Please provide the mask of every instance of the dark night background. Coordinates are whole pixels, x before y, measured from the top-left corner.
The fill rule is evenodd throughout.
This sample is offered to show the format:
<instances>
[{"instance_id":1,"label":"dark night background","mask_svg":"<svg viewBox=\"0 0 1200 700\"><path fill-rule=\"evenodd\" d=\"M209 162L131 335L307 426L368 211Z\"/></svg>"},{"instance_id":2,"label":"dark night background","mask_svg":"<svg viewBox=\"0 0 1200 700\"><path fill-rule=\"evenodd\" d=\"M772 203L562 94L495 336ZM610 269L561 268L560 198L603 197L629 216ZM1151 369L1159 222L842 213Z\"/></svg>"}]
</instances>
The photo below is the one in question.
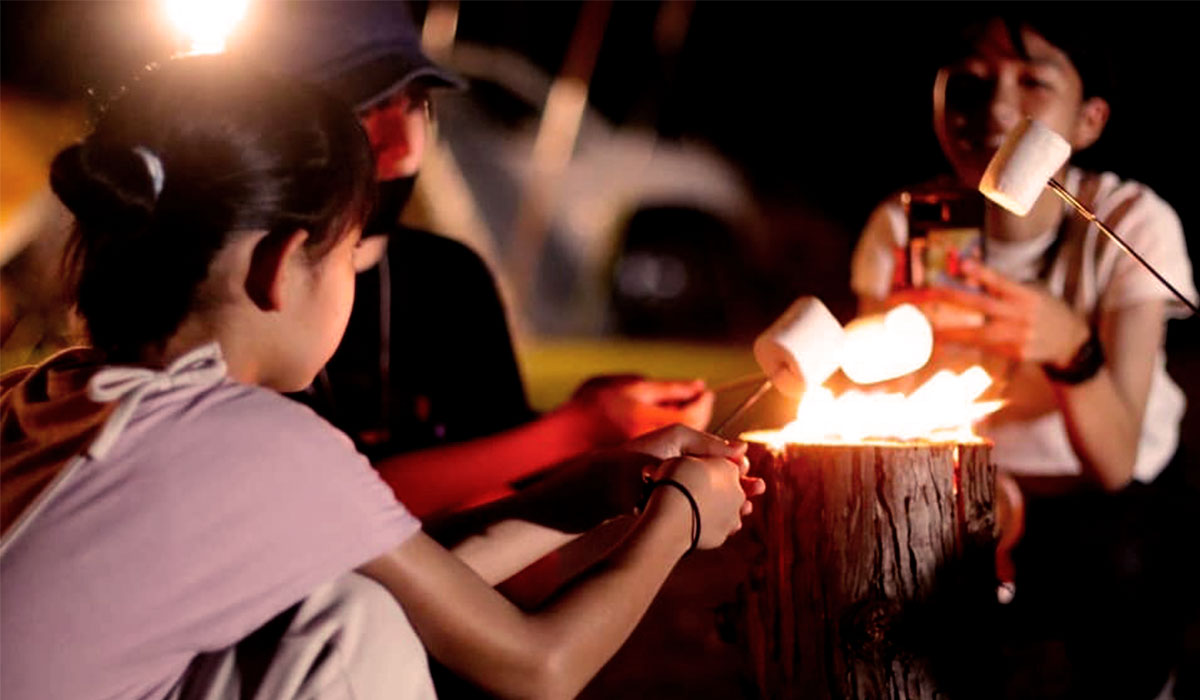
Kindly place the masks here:
<instances>
[{"instance_id":1,"label":"dark night background","mask_svg":"<svg viewBox=\"0 0 1200 700\"><path fill-rule=\"evenodd\" d=\"M1006 5L976 3L774 3L696 2L685 42L678 55L667 59L656 54L652 35L659 2L615 2L591 84L592 104L617 123L654 123L664 136L708 140L740 166L764 201L778 205L777 225L788 227L789 209L797 207L846 234L845 255L871 208L885 195L946 168L930 127L932 77L939 62L938 49L966 18ZM1177 209L1187 230L1195 231L1200 215L1193 193L1197 179L1189 166L1198 156L1193 105L1198 60L1188 3L1036 3L1037 12L1078 15L1080 28L1111 44L1118 89L1111 121L1100 143L1076 159L1149 184ZM145 62L165 54L161 30L153 25L148 2L69 1L4 1L2 76L6 87L63 98L80 96L86 86L112 86ZM462 3L457 38L515 48L552 73L560 67L581 6L579 2L467 2ZM1200 237L1189 234L1192 251L1200 245Z\"/></svg>"},{"instance_id":2,"label":"dark night background","mask_svg":"<svg viewBox=\"0 0 1200 700\"><path fill-rule=\"evenodd\" d=\"M855 239L872 207L891 192L947 169L930 127L932 79L942 57L937 52L968 18L1005 7L1077 17L1081 28L1110 45L1117 87L1111 121L1099 143L1075 159L1083 165L1108 169L1150 185L1178 210L1193 254L1200 249L1200 216L1193 165L1198 157L1194 100L1198 59L1189 3L1146 2L985 4L981 3L774 3L697 1L683 46L675 57L659 56L652 36L660 2L617 2L613 4L591 85L592 105L618 124L654 124L664 137L709 141L741 168L765 207L782 255L794 266L798 289L825 297L836 311L849 303L848 261ZM161 27L154 25L152 4L146 0L61 2L3 1L2 69L5 88L52 98L79 98L90 85L105 93L145 62L169 54ZM576 2L467 2L461 4L457 38L515 48L552 74L560 68L582 3ZM1190 321L1171 323L1169 344L1173 356L1200 354L1200 330ZM419 16L426 5L413 5Z\"/></svg>"},{"instance_id":3,"label":"dark night background","mask_svg":"<svg viewBox=\"0 0 1200 700\"><path fill-rule=\"evenodd\" d=\"M675 56L659 55L653 30L662 5L658 0L614 2L590 86L591 105L618 125L653 125L663 138L710 142L742 171L767 215L776 257L789 278L772 280L775 300L788 301L800 293L816 294L843 318L854 308L848 280L851 250L869 213L880 200L901 188L949 170L931 129L933 79L944 57L938 52L969 18L1009 8L1077 18L1079 30L1110 46L1116 86L1111 119L1099 143L1073 160L1146 183L1174 207L1181 217L1194 266L1200 264L1200 216L1196 97L1200 59L1193 4L1168 2L1066 2L982 3L918 2L695 2L683 46ZM52 100L81 100L90 87L105 96L146 62L166 57L172 50L148 0L0 0L0 69L4 90ZM456 35L459 40L504 46L522 53L553 76L561 68L582 2L478 2L462 1ZM1200 318L1170 322L1167 342L1168 370L1190 399L1180 435L1193 485L1200 480ZM763 311L771 319L782 307ZM426 4L413 5L419 17Z\"/></svg>"}]
</instances>

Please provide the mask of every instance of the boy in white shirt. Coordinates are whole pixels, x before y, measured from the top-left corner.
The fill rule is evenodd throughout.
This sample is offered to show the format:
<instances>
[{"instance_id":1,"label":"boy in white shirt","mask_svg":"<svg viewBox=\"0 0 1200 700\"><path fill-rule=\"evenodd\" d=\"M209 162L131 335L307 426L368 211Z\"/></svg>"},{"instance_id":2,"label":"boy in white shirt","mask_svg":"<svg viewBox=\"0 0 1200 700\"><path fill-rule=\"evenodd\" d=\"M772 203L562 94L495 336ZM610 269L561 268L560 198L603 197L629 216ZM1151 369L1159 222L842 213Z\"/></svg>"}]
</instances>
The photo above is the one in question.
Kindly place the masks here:
<instances>
[{"instance_id":1,"label":"boy in white shirt","mask_svg":"<svg viewBox=\"0 0 1200 700\"><path fill-rule=\"evenodd\" d=\"M1048 190L1025 218L987 204L981 224L986 237L987 265L966 266L967 276L983 293L946 288L916 290L922 300L949 303L982 314L982 326L938 327L940 341L981 352L990 369L999 368L1007 406L986 425L998 467L1015 478L1029 501L1024 538L1015 554L1020 586L1013 612L1024 636L1034 621L1045 639L1064 640L1066 668L1077 680L1072 693L1086 689L1122 697L1153 696L1166 679L1175 631L1162 626L1164 616L1177 616L1174 573L1161 563L1187 556L1181 548L1191 546L1171 519L1180 511L1179 495L1143 486L1154 481L1175 455L1186 398L1166 373L1163 346L1167 320L1186 311L1158 281ZM964 54L943 71L938 139L956 174L959 188L973 189L1006 133L1028 115L1063 135L1079 151L1098 140L1111 114L1102 74L1091 48L1104 43L1068 24L1060 29L1042 12L1030 19L993 18L971 30ZM1179 217L1145 185L1067 165L1056 178L1190 298L1197 297ZM868 310L895 301L895 266L908 241L908 221L899 198L884 202L870 217L852 261L852 286ZM1128 670L1118 691L1105 669L1118 661Z\"/></svg>"}]
</instances>

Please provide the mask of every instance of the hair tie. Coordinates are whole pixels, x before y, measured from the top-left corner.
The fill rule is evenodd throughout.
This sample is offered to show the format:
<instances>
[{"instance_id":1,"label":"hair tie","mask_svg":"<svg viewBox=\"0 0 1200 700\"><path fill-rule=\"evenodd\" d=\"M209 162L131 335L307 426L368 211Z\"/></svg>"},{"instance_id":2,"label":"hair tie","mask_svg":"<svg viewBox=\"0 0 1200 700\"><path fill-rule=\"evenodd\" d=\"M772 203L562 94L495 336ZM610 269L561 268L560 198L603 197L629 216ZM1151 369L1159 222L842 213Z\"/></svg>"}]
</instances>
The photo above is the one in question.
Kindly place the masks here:
<instances>
[{"instance_id":1,"label":"hair tie","mask_svg":"<svg viewBox=\"0 0 1200 700\"><path fill-rule=\"evenodd\" d=\"M677 480L669 478L662 478L657 480L647 480L644 485L643 500L642 506L643 508L656 488L664 486L670 486L680 491L686 498L691 508L692 521L691 526L691 544L685 555L695 551L698 547L701 531L701 519L699 507L695 499L687 488Z\"/></svg>"},{"instance_id":2,"label":"hair tie","mask_svg":"<svg viewBox=\"0 0 1200 700\"><path fill-rule=\"evenodd\" d=\"M140 156L145 165L152 182L154 197L157 200L163 188L165 177L164 167L160 159L154 152L147 148L141 145L133 147L133 152Z\"/></svg>"}]
</instances>

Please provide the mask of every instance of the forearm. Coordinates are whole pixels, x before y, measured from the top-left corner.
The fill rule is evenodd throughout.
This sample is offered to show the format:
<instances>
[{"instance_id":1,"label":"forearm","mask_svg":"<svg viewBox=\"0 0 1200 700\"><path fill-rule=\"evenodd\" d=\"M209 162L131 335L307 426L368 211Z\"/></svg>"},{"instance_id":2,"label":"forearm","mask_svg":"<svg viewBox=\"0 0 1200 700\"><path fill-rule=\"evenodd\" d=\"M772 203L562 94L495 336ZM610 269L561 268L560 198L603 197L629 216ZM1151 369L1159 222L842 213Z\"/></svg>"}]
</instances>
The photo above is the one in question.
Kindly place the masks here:
<instances>
[{"instance_id":1,"label":"forearm","mask_svg":"<svg viewBox=\"0 0 1200 700\"><path fill-rule=\"evenodd\" d=\"M479 575L484 581L493 586L501 583L551 552L574 540L578 535L564 533L551 528L519 520L505 520L486 527L482 532L471 535L454 546L452 552Z\"/></svg>"},{"instance_id":2,"label":"forearm","mask_svg":"<svg viewBox=\"0 0 1200 700\"><path fill-rule=\"evenodd\" d=\"M523 613L466 569L465 565L426 537L417 536L397 550L364 566L362 571L388 588L402 605L428 650L448 667L491 692L501 696L572 697L617 650L643 614L673 566L689 545L689 507L682 497L660 492L652 501L634 531L608 563L593 570L565 596L538 613Z\"/></svg>"},{"instance_id":3,"label":"forearm","mask_svg":"<svg viewBox=\"0 0 1200 700\"><path fill-rule=\"evenodd\" d=\"M1141 411L1135 411L1122 396L1108 369L1103 367L1093 379L1076 385L1054 384L1056 396L1064 417L1071 444L1083 468L1085 477L1107 490L1114 491L1123 488L1132 478L1141 432Z\"/></svg>"},{"instance_id":4,"label":"forearm","mask_svg":"<svg viewBox=\"0 0 1200 700\"><path fill-rule=\"evenodd\" d=\"M636 627L674 566L689 547L689 507L680 495L672 491L665 491L655 498L622 549L589 572L571 588L569 594L553 602L539 618L540 633L546 638L555 640L555 674L560 682L556 696L572 697L579 693L600 667L612 657ZM661 508L674 509L670 514L655 512Z\"/></svg>"},{"instance_id":5,"label":"forearm","mask_svg":"<svg viewBox=\"0 0 1200 700\"><path fill-rule=\"evenodd\" d=\"M569 406L551 412L527 424L490 436L461 443L393 456L377 461L375 466L401 502L419 518L424 518L453 508L517 480L533 475L566 458L591 448L591 437L585 415Z\"/></svg>"},{"instance_id":6,"label":"forearm","mask_svg":"<svg viewBox=\"0 0 1200 700\"><path fill-rule=\"evenodd\" d=\"M1164 304L1160 299L1107 312L1101 316L1098 333L1105 360L1098 373L1091 379L1075 385L1054 383L1057 399L1063 414L1072 446L1083 467L1084 477L1108 490L1118 490L1132 480L1156 359L1161 351L1165 332Z\"/></svg>"},{"instance_id":7,"label":"forearm","mask_svg":"<svg viewBox=\"0 0 1200 700\"><path fill-rule=\"evenodd\" d=\"M642 472L660 461L653 456L631 451L611 450L590 452L554 466L543 478L507 497L442 517L426 519L426 531L443 545L452 548L485 532L495 524L507 521L522 521L532 528L540 526L567 538L563 533L583 533L614 517L633 513L641 498L643 485ZM521 529L506 530L518 534Z\"/></svg>"}]
</instances>

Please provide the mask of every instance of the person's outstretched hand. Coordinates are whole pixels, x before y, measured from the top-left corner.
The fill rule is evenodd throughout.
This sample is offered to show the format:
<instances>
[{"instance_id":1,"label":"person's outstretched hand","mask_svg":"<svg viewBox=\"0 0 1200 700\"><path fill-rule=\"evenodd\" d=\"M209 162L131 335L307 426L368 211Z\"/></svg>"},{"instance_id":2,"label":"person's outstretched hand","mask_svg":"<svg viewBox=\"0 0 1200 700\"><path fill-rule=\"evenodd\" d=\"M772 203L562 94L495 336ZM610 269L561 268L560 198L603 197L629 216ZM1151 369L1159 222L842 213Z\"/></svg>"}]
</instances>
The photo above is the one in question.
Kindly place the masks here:
<instances>
[{"instance_id":1,"label":"person's outstretched hand","mask_svg":"<svg viewBox=\"0 0 1200 700\"><path fill-rule=\"evenodd\" d=\"M591 427L590 433L595 446L613 445L672 424L678 423L697 429L703 429L710 422L714 398L713 393L707 390L703 381L650 380L636 375L610 375L591 378L582 384L569 401L569 405L585 414Z\"/></svg>"}]
</instances>

